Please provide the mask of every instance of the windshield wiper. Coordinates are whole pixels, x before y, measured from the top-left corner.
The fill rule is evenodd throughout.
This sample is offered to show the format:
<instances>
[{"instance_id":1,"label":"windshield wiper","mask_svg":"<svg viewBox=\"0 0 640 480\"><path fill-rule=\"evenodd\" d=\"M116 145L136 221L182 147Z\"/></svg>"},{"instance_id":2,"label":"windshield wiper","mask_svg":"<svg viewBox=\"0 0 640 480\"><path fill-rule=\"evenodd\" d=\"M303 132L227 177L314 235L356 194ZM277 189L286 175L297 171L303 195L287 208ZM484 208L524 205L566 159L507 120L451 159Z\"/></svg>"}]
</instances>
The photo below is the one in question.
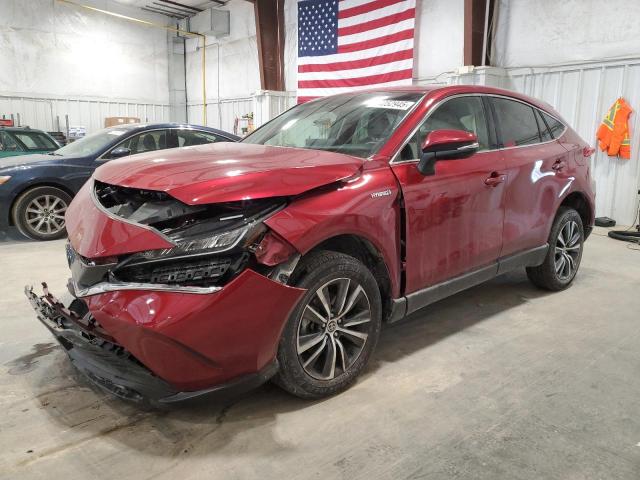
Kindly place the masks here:
<instances>
[{"instance_id":1,"label":"windshield wiper","mask_svg":"<svg viewBox=\"0 0 640 480\"><path fill-rule=\"evenodd\" d=\"M54 152L50 152L46 154L49 155L58 156L62 156L64 155Z\"/></svg>"}]
</instances>

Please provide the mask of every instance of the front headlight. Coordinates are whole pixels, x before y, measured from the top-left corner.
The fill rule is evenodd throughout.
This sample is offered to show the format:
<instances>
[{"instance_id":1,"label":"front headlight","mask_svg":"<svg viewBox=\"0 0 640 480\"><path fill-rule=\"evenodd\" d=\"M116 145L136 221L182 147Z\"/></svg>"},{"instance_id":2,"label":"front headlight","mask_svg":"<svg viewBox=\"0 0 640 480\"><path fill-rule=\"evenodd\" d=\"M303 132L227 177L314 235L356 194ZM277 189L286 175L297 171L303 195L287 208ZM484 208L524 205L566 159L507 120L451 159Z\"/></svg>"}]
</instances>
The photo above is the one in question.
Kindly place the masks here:
<instances>
[{"instance_id":1,"label":"front headlight","mask_svg":"<svg viewBox=\"0 0 640 480\"><path fill-rule=\"evenodd\" d=\"M168 238L176 243L176 246L168 249L146 251L141 254L144 258L149 259L172 257L180 257L186 255L190 256L199 254L206 255L220 253L234 249L244 239L250 240L256 238L257 234L264 228L261 223L223 232L216 233L200 238L187 237L179 238L173 238L168 234Z\"/></svg>"},{"instance_id":2,"label":"front headlight","mask_svg":"<svg viewBox=\"0 0 640 480\"><path fill-rule=\"evenodd\" d=\"M0 176L0 185L4 184L5 183L11 179L11 176Z\"/></svg>"}]
</instances>

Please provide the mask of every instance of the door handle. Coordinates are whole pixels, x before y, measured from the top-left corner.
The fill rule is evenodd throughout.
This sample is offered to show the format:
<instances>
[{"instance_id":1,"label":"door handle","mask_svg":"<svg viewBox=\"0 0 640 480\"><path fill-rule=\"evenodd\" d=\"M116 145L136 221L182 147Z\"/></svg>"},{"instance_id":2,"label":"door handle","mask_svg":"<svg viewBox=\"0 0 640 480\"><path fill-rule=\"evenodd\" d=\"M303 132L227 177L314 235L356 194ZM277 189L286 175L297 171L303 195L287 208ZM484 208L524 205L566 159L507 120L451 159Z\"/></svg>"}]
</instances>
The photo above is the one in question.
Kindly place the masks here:
<instances>
[{"instance_id":1,"label":"door handle","mask_svg":"<svg viewBox=\"0 0 640 480\"><path fill-rule=\"evenodd\" d=\"M563 160L559 159L555 161L551 168L555 171L561 171L566 165L566 164Z\"/></svg>"},{"instance_id":2,"label":"door handle","mask_svg":"<svg viewBox=\"0 0 640 480\"><path fill-rule=\"evenodd\" d=\"M492 187L495 187L506 180L506 175L502 174L500 174L497 172L492 172L491 175L484 180L485 185Z\"/></svg>"}]
</instances>

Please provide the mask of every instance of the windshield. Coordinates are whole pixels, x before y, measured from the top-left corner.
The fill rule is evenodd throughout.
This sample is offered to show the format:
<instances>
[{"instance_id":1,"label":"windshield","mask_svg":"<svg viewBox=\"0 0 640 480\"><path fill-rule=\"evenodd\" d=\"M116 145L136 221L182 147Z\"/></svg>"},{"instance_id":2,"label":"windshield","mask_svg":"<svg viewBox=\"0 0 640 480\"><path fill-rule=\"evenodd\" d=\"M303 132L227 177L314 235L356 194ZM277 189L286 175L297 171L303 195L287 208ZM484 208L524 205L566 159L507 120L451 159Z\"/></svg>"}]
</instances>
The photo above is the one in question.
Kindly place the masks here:
<instances>
[{"instance_id":1,"label":"windshield","mask_svg":"<svg viewBox=\"0 0 640 480\"><path fill-rule=\"evenodd\" d=\"M71 143L55 151L56 154L67 156L88 156L97 154L106 146L119 137L127 133L128 129L119 127L117 128L110 128L102 130L86 136Z\"/></svg>"},{"instance_id":2,"label":"windshield","mask_svg":"<svg viewBox=\"0 0 640 480\"><path fill-rule=\"evenodd\" d=\"M395 92L370 92L329 97L296 106L263 126L241 141L247 143L324 150L352 155L365 158L376 152L388 139L398 125L423 95L419 93Z\"/></svg>"}]
</instances>

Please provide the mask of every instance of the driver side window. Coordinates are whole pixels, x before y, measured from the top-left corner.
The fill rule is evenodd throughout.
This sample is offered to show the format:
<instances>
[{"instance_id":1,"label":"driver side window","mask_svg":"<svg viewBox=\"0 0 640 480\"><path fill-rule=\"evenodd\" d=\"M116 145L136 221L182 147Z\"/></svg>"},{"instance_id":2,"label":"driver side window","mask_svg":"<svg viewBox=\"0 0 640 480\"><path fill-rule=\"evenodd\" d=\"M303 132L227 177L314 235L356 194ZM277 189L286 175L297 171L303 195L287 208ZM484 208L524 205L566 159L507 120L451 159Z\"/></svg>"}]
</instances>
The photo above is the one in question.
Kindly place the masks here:
<instances>
[{"instance_id":1,"label":"driver side window","mask_svg":"<svg viewBox=\"0 0 640 480\"><path fill-rule=\"evenodd\" d=\"M419 159L421 147L427 135L432 131L446 129L461 130L473 133L477 136L480 147L478 151L489 150L489 140L488 129L482 99L478 96L464 96L450 99L438 107L420 126L415 134L402 150L399 157L400 160L412 160Z\"/></svg>"}]
</instances>

